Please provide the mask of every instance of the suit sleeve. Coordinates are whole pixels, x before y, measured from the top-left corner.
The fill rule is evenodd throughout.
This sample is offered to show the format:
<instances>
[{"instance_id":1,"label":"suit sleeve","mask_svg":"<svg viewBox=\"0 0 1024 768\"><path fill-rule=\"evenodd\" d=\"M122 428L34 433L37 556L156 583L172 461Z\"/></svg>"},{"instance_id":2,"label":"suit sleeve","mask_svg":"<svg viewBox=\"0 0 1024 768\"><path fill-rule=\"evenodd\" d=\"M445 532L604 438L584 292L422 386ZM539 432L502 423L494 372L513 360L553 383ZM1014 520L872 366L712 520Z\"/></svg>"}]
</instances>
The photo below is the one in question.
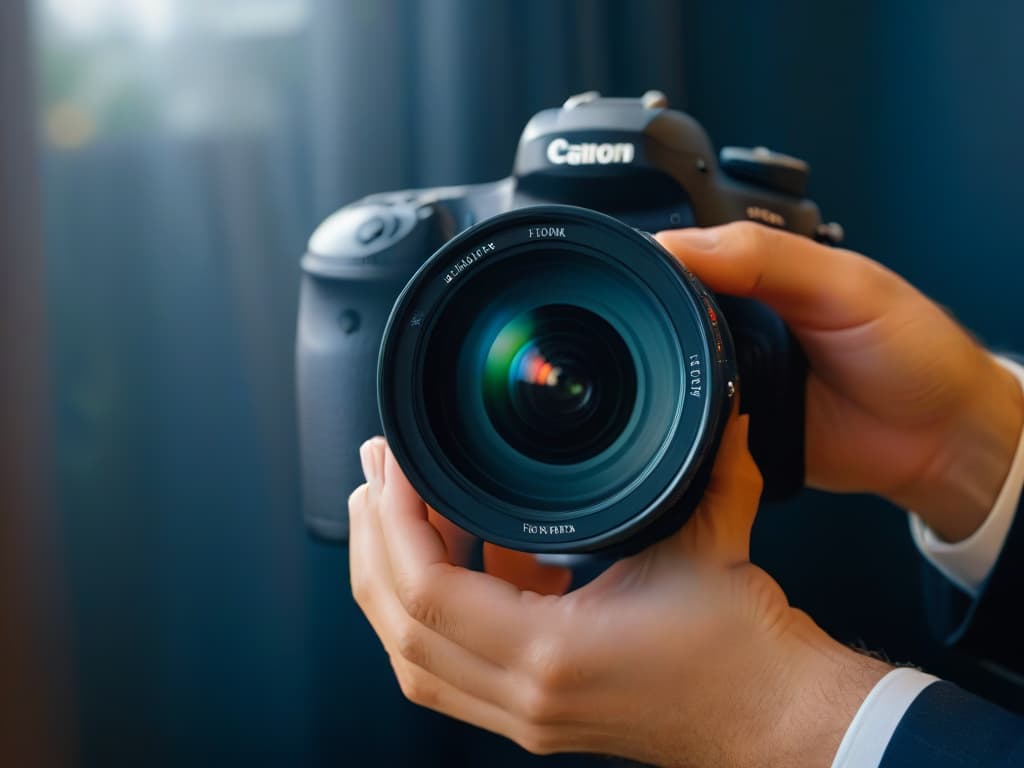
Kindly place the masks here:
<instances>
[{"instance_id":1,"label":"suit sleeve","mask_svg":"<svg viewBox=\"0 0 1024 768\"><path fill-rule=\"evenodd\" d=\"M995 562L990 569L983 569L965 585L963 573L959 579L952 564L939 562L922 544L919 535L914 537L926 558L922 563L926 611L933 632L948 646L962 653L996 663L1019 674L1024 673L1024 622L1020 621L1024 602L1021 598L1024 585L1024 498L1021 487L1024 476L1024 434L998 505L1008 503L1010 507L1000 514L1012 513L1012 520L1000 547L997 541L991 549ZM1017 361L1000 361L1009 368L1024 382L1024 370ZM999 538L1006 529L1005 524L998 531Z\"/></svg>"},{"instance_id":2,"label":"suit sleeve","mask_svg":"<svg viewBox=\"0 0 1024 768\"><path fill-rule=\"evenodd\" d=\"M1024 765L1024 720L948 682L937 681L925 688L914 700L898 724L883 754L879 768L917 768L922 765L937 768L1010 768Z\"/></svg>"},{"instance_id":3,"label":"suit sleeve","mask_svg":"<svg viewBox=\"0 0 1024 768\"><path fill-rule=\"evenodd\" d=\"M1019 501L1013 522L994 567L982 586L977 597L973 598L950 581L929 563L923 563L925 596L928 619L933 631L949 646L969 655L989 660L1024 675L1024 623L1022 617L1024 582L1024 515Z\"/></svg>"}]
</instances>

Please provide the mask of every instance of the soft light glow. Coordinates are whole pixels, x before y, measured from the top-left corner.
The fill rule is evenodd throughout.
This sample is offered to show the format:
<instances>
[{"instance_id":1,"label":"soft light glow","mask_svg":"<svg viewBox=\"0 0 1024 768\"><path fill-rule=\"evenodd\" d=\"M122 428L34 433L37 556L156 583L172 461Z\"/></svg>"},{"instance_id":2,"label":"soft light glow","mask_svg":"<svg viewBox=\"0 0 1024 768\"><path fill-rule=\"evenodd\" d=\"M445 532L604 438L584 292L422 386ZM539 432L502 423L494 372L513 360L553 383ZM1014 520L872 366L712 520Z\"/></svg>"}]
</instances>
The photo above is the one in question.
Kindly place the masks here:
<instances>
[{"instance_id":1,"label":"soft light glow","mask_svg":"<svg viewBox=\"0 0 1024 768\"><path fill-rule=\"evenodd\" d=\"M172 35L175 25L175 3L171 0L47 0L46 9L58 27L69 36L86 39L95 38L107 33L121 33L153 43L164 41Z\"/></svg>"},{"instance_id":2,"label":"soft light glow","mask_svg":"<svg viewBox=\"0 0 1024 768\"><path fill-rule=\"evenodd\" d=\"M254 38L295 34L305 26L309 13L309 0L44 0L44 7L56 29L74 39L89 40L109 35L121 35L147 43L162 43L180 33L187 35L198 30L221 37Z\"/></svg>"},{"instance_id":3,"label":"soft light glow","mask_svg":"<svg viewBox=\"0 0 1024 768\"><path fill-rule=\"evenodd\" d=\"M46 112L45 119L46 134L50 144L55 147L68 150L77 149L84 146L94 138L97 128L94 115L89 111L69 101L61 101L49 107Z\"/></svg>"}]
</instances>

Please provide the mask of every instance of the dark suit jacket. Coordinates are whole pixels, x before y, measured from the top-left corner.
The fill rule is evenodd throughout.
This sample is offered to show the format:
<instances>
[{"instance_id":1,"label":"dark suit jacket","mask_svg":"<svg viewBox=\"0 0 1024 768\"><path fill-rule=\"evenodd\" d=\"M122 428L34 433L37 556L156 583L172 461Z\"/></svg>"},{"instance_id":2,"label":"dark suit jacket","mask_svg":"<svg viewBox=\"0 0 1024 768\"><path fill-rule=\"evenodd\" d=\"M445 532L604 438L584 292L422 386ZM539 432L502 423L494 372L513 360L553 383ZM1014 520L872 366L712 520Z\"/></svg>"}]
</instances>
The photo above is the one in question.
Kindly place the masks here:
<instances>
[{"instance_id":1,"label":"dark suit jacket","mask_svg":"<svg viewBox=\"0 0 1024 768\"><path fill-rule=\"evenodd\" d=\"M1024 719L968 692L949 682L941 681L928 686L911 705L900 722L884 754L880 768L902 768L906 766L934 766L938 768L975 766L1024 768ZM972 599L931 568L925 581L931 624L948 645L1004 669L1010 676L1024 676L1024 499L1023 495L1015 519L996 564L977 599Z\"/></svg>"}]
</instances>

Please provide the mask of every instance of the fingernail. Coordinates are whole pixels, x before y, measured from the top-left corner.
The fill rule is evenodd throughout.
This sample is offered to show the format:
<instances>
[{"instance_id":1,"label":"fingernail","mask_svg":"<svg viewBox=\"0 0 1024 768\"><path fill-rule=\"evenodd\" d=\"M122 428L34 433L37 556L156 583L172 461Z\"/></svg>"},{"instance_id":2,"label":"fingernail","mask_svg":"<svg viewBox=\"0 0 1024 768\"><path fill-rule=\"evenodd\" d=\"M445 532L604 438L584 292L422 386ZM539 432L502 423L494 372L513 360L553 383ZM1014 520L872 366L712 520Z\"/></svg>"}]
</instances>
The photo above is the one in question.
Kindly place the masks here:
<instances>
[{"instance_id":1,"label":"fingernail","mask_svg":"<svg viewBox=\"0 0 1024 768\"><path fill-rule=\"evenodd\" d=\"M368 482L376 484L382 479L379 469L376 455L378 452L373 438L361 444L359 451L362 468L365 477Z\"/></svg>"},{"instance_id":2,"label":"fingernail","mask_svg":"<svg viewBox=\"0 0 1024 768\"><path fill-rule=\"evenodd\" d=\"M713 250L717 247L719 240L717 233L713 230L697 228L689 228L687 229L672 231L672 242L687 248L698 250Z\"/></svg>"}]
</instances>

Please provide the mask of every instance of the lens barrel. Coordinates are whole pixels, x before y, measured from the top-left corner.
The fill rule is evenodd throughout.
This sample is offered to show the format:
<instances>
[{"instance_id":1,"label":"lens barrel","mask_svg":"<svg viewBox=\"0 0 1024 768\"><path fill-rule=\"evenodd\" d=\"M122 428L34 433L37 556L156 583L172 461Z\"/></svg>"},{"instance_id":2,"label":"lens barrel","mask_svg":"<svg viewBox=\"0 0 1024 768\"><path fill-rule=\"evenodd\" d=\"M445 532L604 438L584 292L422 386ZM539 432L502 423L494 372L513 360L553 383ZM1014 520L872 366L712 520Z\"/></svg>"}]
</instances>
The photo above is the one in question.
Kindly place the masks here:
<instances>
[{"instance_id":1,"label":"lens barrel","mask_svg":"<svg viewBox=\"0 0 1024 768\"><path fill-rule=\"evenodd\" d=\"M675 530L689 517L704 488L735 389L736 373L730 335L710 293L651 238L604 214L568 206L536 206L500 214L465 231L434 254L409 282L393 309L381 345L378 372L379 406L387 440L404 472L426 502L461 527L499 545L535 552L629 552Z\"/></svg>"}]
</instances>

